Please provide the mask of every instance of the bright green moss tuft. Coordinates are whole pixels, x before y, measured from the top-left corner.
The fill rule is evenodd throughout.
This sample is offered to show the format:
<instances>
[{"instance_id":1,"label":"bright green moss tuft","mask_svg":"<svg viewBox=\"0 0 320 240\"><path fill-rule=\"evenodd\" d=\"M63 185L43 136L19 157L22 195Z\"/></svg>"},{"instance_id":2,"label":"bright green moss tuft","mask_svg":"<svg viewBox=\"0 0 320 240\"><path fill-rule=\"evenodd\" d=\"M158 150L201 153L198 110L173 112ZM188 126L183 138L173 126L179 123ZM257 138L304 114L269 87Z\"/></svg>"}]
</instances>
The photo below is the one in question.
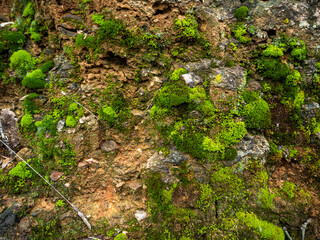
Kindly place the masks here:
<instances>
[{"instance_id":1,"label":"bright green moss tuft","mask_svg":"<svg viewBox=\"0 0 320 240\"><path fill-rule=\"evenodd\" d=\"M280 57L284 55L283 50L277 46L271 45L269 45L262 53L263 56L268 57Z\"/></svg>"},{"instance_id":2,"label":"bright green moss tuft","mask_svg":"<svg viewBox=\"0 0 320 240\"><path fill-rule=\"evenodd\" d=\"M175 70L174 70L171 75L170 78L170 80L174 81L178 81L180 79L180 75L188 73L186 72L188 71L182 68L180 68Z\"/></svg>"},{"instance_id":3,"label":"bright green moss tuft","mask_svg":"<svg viewBox=\"0 0 320 240\"><path fill-rule=\"evenodd\" d=\"M85 47L89 49L94 49L98 46L97 45L96 41L97 42L96 38L90 35L86 36L86 38L84 34L78 34L76 38L75 44L76 48L83 47Z\"/></svg>"},{"instance_id":4,"label":"bright green moss tuft","mask_svg":"<svg viewBox=\"0 0 320 240\"><path fill-rule=\"evenodd\" d=\"M264 128L268 128L271 124L271 115L269 107L267 102L261 99L256 101L255 101L248 104L244 106L244 115L246 118L245 122L248 129L249 128L253 128L257 129Z\"/></svg>"},{"instance_id":5,"label":"bright green moss tuft","mask_svg":"<svg viewBox=\"0 0 320 240\"><path fill-rule=\"evenodd\" d=\"M23 12L23 17L33 18L35 14L34 6L32 2L29 2Z\"/></svg>"},{"instance_id":6,"label":"bright green moss tuft","mask_svg":"<svg viewBox=\"0 0 320 240\"><path fill-rule=\"evenodd\" d=\"M40 68L43 73L48 73L50 69L52 69L54 66L54 64L52 60L45 62Z\"/></svg>"},{"instance_id":7,"label":"bright green moss tuft","mask_svg":"<svg viewBox=\"0 0 320 240\"><path fill-rule=\"evenodd\" d=\"M298 48L293 49L291 53L291 56L295 61L300 62L301 62L307 59L307 51L305 45L302 46Z\"/></svg>"},{"instance_id":8,"label":"bright green moss tuft","mask_svg":"<svg viewBox=\"0 0 320 240\"><path fill-rule=\"evenodd\" d=\"M236 39L240 41L239 42L243 44L247 44L251 42L252 39L250 37L244 36L247 35L247 31L244 25L242 24L238 24L233 31L234 34Z\"/></svg>"},{"instance_id":9,"label":"bright green moss tuft","mask_svg":"<svg viewBox=\"0 0 320 240\"><path fill-rule=\"evenodd\" d=\"M39 112L38 109L38 108L35 104L33 100L34 98L38 97L38 94L34 93L29 94L24 100L23 103L25 111L25 113L33 114Z\"/></svg>"},{"instance_id":10,"label":"bright green moss tuft","mask_svg":"<svg viewBox=\"0 0 320 240\"><path fill-rule=\"evenodd\" d=\"M170 83L172 82L167 83L160 91L156 98L156 104L162 107L171 108L171 107L180 105L184 103L188 103L190 101L189 94L189 88L183 82L179 81L178 82Z\"/></svg>"},{"instance_id":11,"label":"bright green moss tuft","mask_svg":"<svg viewBox=\"0 0 320 240\"><path fill-rule=\"evenodd\" d=\"M66 126L69 127L73 128L74 127L77 125L77 121L74 116L70 115L68 115L66 119Z\"/></svg>"},{"instance_id":12,"label":"bright green moss tuft","mask_svg":"<svg viewBox=\"0 0 320 240\"><path fill-rule=\"evenodd\" d=\"M9 175L13 177L16 177L24 179L27 178L32 178L32 172L26 164L27 163L21 162L19 162L16 166L9 171Z\"/></svg>"},{"instance_id":13,"label":"bright green moss tuft","mask_svg":"<svg viewBox=\"0 0 320 240\"><path fill-rule=\"evenodd\" d=\"M128 239L126 235L127 234L121 233L117 235L114 239L115 240L127 240Z\"/></svg>"},{"instance_id":14,"label":"bright green moss tuft","mask_svg":"<svg viewBox=\"0 0 320 240\"><path fill-rule=\"evenodd\" d=\"M106 121L107 121L108 124L112 125L114 124L116 119L118 116L112 107L107 104L105 105L99 110L99 114L100 118Z\"/></svg>"},{"instance_id":15,"label":"bright green moss tuft","mask_svg":"<svg viewBox=\"0 0 320 240\"><path fill-rule=\"evenodd\" d=\"M32 72L25 77L24 78L22 82L22 85L30 89L42 89L46 85L45 78L45 74L39 69L37 69Z\"/></svg>"},{"instance_id":16,"label":"bright green moss tuft","mask_svg":"<svg viewBox=\"0 0 320 240\"><path fill-rule=\"evenodd\" d=\"M258 69L264 78L276 81L284 81L286 78L290 73L290 68L284 63L278 60L274 59L269 59L271 60L266 59L265 60L261 60L259 64L258 65Z\"/></svg>"},{"instance_id":17,"label":"bright green moss tuft","mask_svg":"<svg viewBox=\"0 0 320 240\"><path fill-rule=\"evenodd\" d=\"M285 235L282 229L279 227L269 222L260 219L253 213L238 212L236 215L240 222L253 231L261 237L261 239L272 240L285 240Z\"/></svg>"},{"instance_id":18,"label":"bright green moss tuft","mask_svg":"<svg viewBox=\"0 0 320 240\"><path fill-rule=\"evenodd\" d=\"M258 92L254 91L245 91L243 94L243 98L247 104L258 100L260 99L260 96Z\"/></svg>"},{"instance_id":19,"label":"bright green moss tuft","mask_svg":"<svg viewBox=\"0 0 320 240\"><path fill-rule=\"evenodd\" d=\"M26 114L22 117L21 121L20 125L21 124L22 129L27 130L31 130L33 123L33 119L32 115L27 113L28 114Z\"/></svg>"},{"instance_id":20,"label":"bright green moss tuft","mask_svg":"<svg viewBox=\"0 0 320 240\"><path fill-rule=\"evenodd\" d=\"M24 50L20 50L18 51L13 53L11 57L10 58L10 68L16 72L17 76L21 78L25 76L26 75L28 71L32 70L35 66L35 62L31 55L26 51Z\"/></svg>"},{"instance_id":21,"label":"bright green moss tuft","mask_svg":"<svg viewBox=\"0 0 320 240\"><path fill-rule=\"evenodd\" d=\"M235 17L239 20L241 21L245 19L247 17L249 10L246 6L241 6L243 7L238 7L240 8L236 9L235 13Z\"/></svg>"}]
</instances>

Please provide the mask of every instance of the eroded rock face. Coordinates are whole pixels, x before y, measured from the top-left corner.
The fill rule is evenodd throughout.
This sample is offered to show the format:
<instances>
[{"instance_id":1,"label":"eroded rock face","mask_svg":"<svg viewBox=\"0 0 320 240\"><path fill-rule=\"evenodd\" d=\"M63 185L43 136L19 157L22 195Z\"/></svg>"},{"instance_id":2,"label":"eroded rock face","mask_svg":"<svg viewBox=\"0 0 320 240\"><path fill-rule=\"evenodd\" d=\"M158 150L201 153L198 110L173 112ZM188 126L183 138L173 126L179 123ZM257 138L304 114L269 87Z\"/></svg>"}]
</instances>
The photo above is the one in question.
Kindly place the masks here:
<instances>
[{"instance_id":1,"label":"eroded rock face","mask_svg":"<svg viewBox=\"0 0 320 240\"><path fill-rule=\"evenodd\" d=\"M54 68L50 71L52 72L52 76L55 77L68 78L74 68L74 67L68 60L65 56L60 55L56 57L55 57L53 61L54 61Z\"/></svg>"},{"instance_id":2,"label":"eroded rock face","mask_svg":"<svg viewBox=\"0 0 320 240\"><path fill-rule=\"evenodd\" d=\"M190 73L184 74L179 77L188 85L188 86L192 88L201 83L201 77L192 72Z\"/></svg>"},{"instance_id":3,"label":"eroded rock face","mask_svg":"<svg viewBox=\"0 0 320 240\"><path fill-rule=\"evenodd\" d=\"M9 109L2 109L0 115L2 125L4 133L8 140L9 144L11 148L15 148L18 146L20 142L19 135L17 127L17 121L15 113Z\"/></svg>"},{"instance_id":4,"label":"eroded rock face","mask_svg":"<svg viewBox=\"0 0 320 240\"><path fill-rule=\"evenodd\" d=\"M266 138L262 135L251 135L248 133L236 146L238 153L236 159L232 163L236 163L240 162L245 164L245 162L251 158L260 160L261 164L264 165L269 152L270 152L270 148L269 143Z\"/></svg>"},{"instance_id":5,"label":"eroded rock face","mask_svg":"<svg viewBox=\"0 0 320 240\"><path fill-rule=\"evenodd\" d=\"M306 121L310 121L311 119L316 117L316 115L320 113L320 106L319 104L315 102L311 102L311 103L303 105L301 108L301 114L304 120Z\"/></svg>"}]
</instances>

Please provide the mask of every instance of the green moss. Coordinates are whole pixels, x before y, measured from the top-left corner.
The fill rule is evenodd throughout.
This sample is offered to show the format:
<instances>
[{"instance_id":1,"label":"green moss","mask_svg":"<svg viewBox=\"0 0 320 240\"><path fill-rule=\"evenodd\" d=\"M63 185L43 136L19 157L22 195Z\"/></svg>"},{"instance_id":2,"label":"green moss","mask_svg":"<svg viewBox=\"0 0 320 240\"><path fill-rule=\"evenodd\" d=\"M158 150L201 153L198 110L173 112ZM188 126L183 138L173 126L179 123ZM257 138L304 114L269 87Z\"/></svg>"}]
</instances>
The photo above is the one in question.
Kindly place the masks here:
<instances>
[{"instance_id":1,"label":"green moss","mask_svg":"<svg viewBox=\"0 0 320 240\"><path fill-rule=\"evenodd\" d=\"M71 114L78 110L78 104L74 102L70 104L68 110L69 114Z\"/></svg>"},{"instance_id":2,"label":"green moss","mask_svg":"<svg viewBox=\"0 0 320 240\"><path fill-rule=\"evenodd\" d=\"M264 78L276 81L284 81L291 71L289 67L284 63L278 60L274 59L264 59L259 62L257 68Z\"/></svg>"},{"instance_id":3,"label":"green moss","mask_svg":"<svg viewBox=\"0 0 320 240\"><path fill-rule=\"evenodd\" d=\"M284 55L283 50L277 46L271 45L269 45L262 53L263 56L268 57L280 57Z\"/></svg>"},{"instance_id":4,"label":"green moss","mask_svg":"<svg viewBox=\"0 0 320 240\"><path fill-rule=\"evenodd\" d=\"M68 115L66 119L66 126L69 127L73 128L74 127L77 125L77 121L74 116L70 115Z\"/></svg>"},{"instance_id":5,"label":"green moss","mask_svg":"<svg viewBox=\"0 0 320 240\"><path fill-rule=\"evenodd\" d=\"M243 98L247 104L255 101L259 100L260 98L259 92L255 91L245 91L242 96L243 96Z\"/></svg>"},{"instance_id":6,"label":"green moss","mask_svg":"<svg viewBox=\"0 0 320 240\"><path fill-rule=\"evenodd\" d=\"M28 114L26 114L22 117L21 122L20 124L23 130L31 130L33 125L33 119L32 115L27 113Z\"/></svg>"},{"instance_id":7,"label":"green moss","mask_svg":"<svg viewBox=\"0 0 320 240\"><path fill-rule=\"evenodd\" d=\"M32 172L30 168L23 162L18 162L16 166L9 171L9 176L21 178L23 179L28 178L32 178Z\"/></svg>"},{"instance_id":8,"label":"green moss","mask_svg":"<svg viewBox=\"0 0 320 240\"><path fill-rule=\"evenodd\" d=\"M227 59L226 63L225 64L226 67L233 67L234 66L234 62L230 59Z\"/></svg>"},{"instance_id":9,"label":"green moss","mask_svg":"<svg viewBox=\"0 0 320 240\"><path fill-rule=\"evenodd\" d=\"M84 34L78 34L76 38L75 43L76 48L83 47L85 47L89 49L96 49L97 47L97 42L96 38L90 35L86 36L86 38Z\"/></svg>"},{"instance_id":10,"label":"green moss","mask_svg":"<svg viewBox=\"0 0 320 240\"><path fill-rule=\"evenodd\" d=\"M318 73L320 72L320 62L317 62L316 64L316 68Z\"/></svg>"},{"instance_id":11,"label":"green moss","mask_svg":"<svg viewBox=\"0 0 320 240\"><path fill-rule=\"evenodd\" d=\"M40 68L43 73L48 73L50 69L52 69L54 66L54 64L52 60L45 62Z\"/></svg>"},{"instance_id":12,"label":"green moss","mask_svg":"<svg viewBox=\"0 0 320 240\"><path fill-rule=\"evenodd\" d=\"M179 32L179 37L191 40L196 39L200 37L200 35L198 31L198 24L196 20L192 15L189 15L182 19L175 19L174 23L176 28Z\"/></svg>"},{"instance_id":13,"label":"green moss","mask_svg":"<svg viewBox=\"0 0 320 240\"><path fill-rule=\"evenodd\" d=\"M236 122L232 120L225 120L221 125L222 129L220 135L221 136L220 138L223 142L226 148L233 145L243 138L246 135L247 131L245 127L245 123L240 121Z\"/></svg>"},{"instance_id":14,"label":"green moss","mask_svg":"<svg viewBox=\"0 0 320 240\"><path fill-rule=\"evenodd\" d=\"M230 148L226 149L223 155L223 160L230 161L232 161L236 159L237 155L237 149L235 148Z\"/></svg>"},{"instance_id":15,"label":"green moss","mask_svg":"<svg viewBox=\"0 0 320 240\"><path fill-rule=\"evenodd\" d=\"M114 239L115 240L127 240L128 239L126 235L127 234L121 233L117 235Z\"/></svg>"},{"instance_id":16,"label":"green moss","mask_svg":"<svg viewBox=\"0 0 320 240\"><path fill-rule=\"evenodd\" d=\"M25 76L26 75L28 71L32 70L35 66L35 62L31 55L26 51L24 50L21 50L14 52L10 58L10 68L16 72L17 76L21 78Z\"/></svg>"},{"instance_id":17,"label":"green moss","mask_svg":"<svg viewBox=\"0 0 320 240\"><path fill-rule=\"evenodd\" d=\"M187 103L190 101L189 94L189 88L183 82L179 81L171 83L172 82L170 82L165 85L160 91L156 98L156 104L162 107L170 108L174 106L177 106L182 104Z\"/></svg>"},{"instance_id":18,"label":"green moss","mask_svg":"<svg viewBox=\"0 0 320 240\"><path fill-rule=\"evenodd\" d=\"M285 240L285 235L282 229L279 227L269 222L260 219L253 213L238 212L236 215L240 222L253 231L261 237L261 239L272 240Z\"/></svg>"},{"instance_id":19,"label":"green moss","mask_svg":"<svg viewBox=\"0 0 320 240\"><path fill-rule=\"evenodd\" d=\"M246 6L242 6L240 7L237 9L236 9L235 13L235 17L239 20L241 21L245 19L247 17L249 10Z\"/></svg>"},{"instance_id":20,"label":"green moss","mask_svg":"<svg viewBox=\"0 0 320 240\"><path fill-rule=\"evenodd\" d=\"M170 76L170 80L174 81L178 81L180 79L180 75L188 73L186 72L188 71L182 68L180 68L175 70L174 70Z\"/></svg>"},{"instance_id":21,"label":"green moss","mask_svg":"<svg viewBox=\"0 0 320 240\"><path fill-rule=\"evenodd\" d=\"M271 123L271 115L269 107L267 102L261 99L256 101L255 101L248 104L244 106L243 113L246 118L245 122L248 129L249 128L254 128L258 129L262 128L266 128L270 127Z\"/></svg>"},{"instance_id":22,"label":"green moss","mask_svg":"<svg viewBox=\"0 0 320 240\"><path fill-rule=\"evenodd\" d=\"M233 31L234 34L236 39L239 40L240 43L245 44L246 44L250 43L252 39L249 37L245 35L247 35L247 31L245 26L242 24L237 24L234 30Z\"/></svg>"},{"instance_id":23,"label":"green moss","mask_svg":"<svg viewBox=\"0 0 320 240\"><path fill-rule=\"evenodd\" d=\"M33 18L35 14L34 6L32 2L29 2L25 8L23 12L23 17Z\"/></svg>"},{"instance_id":24,"label":"green moss","mask_svg":"<svg viewBox=\"0 0 320 240\"><path fill-rule=\"evenodd\" d=\"M33 100L34 98L38 97L38 94L32 93L30 94L25 98L23 102L25 113L32 114L39 112L38 109L38 108L35 104Z\"/></svg>"},{"instance_id":25,"label":"green moss","mask_svg":"<svg viewBox=\"0 0 320 240\"><path fill-rule=\"evenodd\" d=\"M22 32L18 31L19 32L7 31L1 31L0 34L0 52L1 54L5 54L7 52L14 52L18 50L24 45L26 37L25 36Z\"/></svg>"},{"instance_id":26,"label":"green moss","mask_svg":"<svg viewBox=\"0 0 320 240\"><path fill-rule=\"evenodd\" d=\"M282 190L285 192L288 198L294 198L297 190L297 187L294 183L286 181L287 182L284 182L282 186Z\"/></svg>"},{"instance_id":27,"label":"green moss","mask_svg":"<svg viewBox=\"0 0 320 240\"><path fill-rule=\"evenodd\" d=\"M25 77L24 78L22 82L22 85L30 89L43 89L46 84L45 78L45 74L39 69L37 69L32 72Z\"/></svg>"},{"instance_id":28,"label":"green moss","mask_svg":"<svg viewBox=\"0 0 320 240\"><path fill-rule=\"evenodd\" d=\"M118 116L112 107L107 104L105 104L99 111L99 115L101 119L107 121L108 124L112 125L114 124L116 119Z\"/></svg>"},{"instance_id":29,"label":"green moss","mask_svg":"<svg viewBox=\"0 0 320 240\"><path fill-rule=\"evenodd\" d=\"M293 49L291 53L291 57L298 62L301 62L307 59L307 51L305 45L304 45L301 47Z\"/></svg>"}]
</instances>

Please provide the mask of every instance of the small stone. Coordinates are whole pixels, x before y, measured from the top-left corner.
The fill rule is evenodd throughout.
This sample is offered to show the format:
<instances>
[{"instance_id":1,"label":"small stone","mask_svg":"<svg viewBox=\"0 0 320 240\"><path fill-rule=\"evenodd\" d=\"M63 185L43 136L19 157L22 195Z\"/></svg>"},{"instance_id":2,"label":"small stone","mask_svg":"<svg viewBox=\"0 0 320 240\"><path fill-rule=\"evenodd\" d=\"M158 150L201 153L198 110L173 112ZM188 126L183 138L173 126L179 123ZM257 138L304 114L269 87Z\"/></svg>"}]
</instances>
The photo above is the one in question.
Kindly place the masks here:
<instances>
[{"instance_id":1,"label":"small stone","mask_svg":"<svg viewBox=\"0 0 320 240\"><path fill-rule=\"evenodd\" d=\"M57 181L60 177L64 175L64 173L63 172L59 172L59 171L54 170L50 172L50 179L54 181Z\"/></svg>"},{"instance_id":2,"label":"small stone","mask_svg":"<svg viewBox=\"0 0 320 240\"><path fill-rule=\"evenodd\" d=\"M101 147L100 147L103 152L110 152L118 149L118 146L116 142L111 140L112 141L107 141L102 144Z\"/></svg>"},{"instance_id":3,"label":"small stone","mask_svg":"<svg viewBox=\"0 0 320 240\"><path fill-rule=\"evenodd\" d=\"M57 130L58 132L62 132L63 129L65 124L65 120L59 120L57 123Z\"/></svg>"},{"instance_id":4,"label":"small stone","mask_svg":"<svg viewBox=\"0 0 320 240\"><path fill-rule=\"evenodd\" d=\"M134 109L131 111L132 115L137 116L143 117L144 113L145 112L135 109Z\"/></svg>"},{"instance_id":5,"label":"small stone","mask_svg":"<svg viewBox=\"0 0 320 240\"><path fill-rule=\"evenodd\" d=\"M67 188L71 187L70 186L70 183L68 182L63 185Z\"/></svg>"},{"instance_id":6,"label":"small stone","mask_svg":"<svg viewBox=\"0 0 320 240\"><path fill-rule=\"evenodd\" d=\"M147 217L147 213L146 212L141 210L137 210L135 214L135 217L139 222Z\"/></svg>"},{"instance_id":7,"label":"small stone","mask_svg":"<svg viewBox=\"0 0 320 240\"><path fill-rule=\"evenodd\" d=\"M199 84L200 82L201 84L201 77L197 75L196 74L191 72L191 73L184 74L179 77L188 85L188 86L192 88Z\"/></svg>"},{"instance_id":8,"label":"small stone","mask_svg":"<svg viewBox=\"0 0 320 240\"><path fill-rule=\"evenodd\" d=\"M142 184L138 181L131 181L129 184L129 188L134 191L136 191L142 187Z\"/></svg>"}]
</instances>

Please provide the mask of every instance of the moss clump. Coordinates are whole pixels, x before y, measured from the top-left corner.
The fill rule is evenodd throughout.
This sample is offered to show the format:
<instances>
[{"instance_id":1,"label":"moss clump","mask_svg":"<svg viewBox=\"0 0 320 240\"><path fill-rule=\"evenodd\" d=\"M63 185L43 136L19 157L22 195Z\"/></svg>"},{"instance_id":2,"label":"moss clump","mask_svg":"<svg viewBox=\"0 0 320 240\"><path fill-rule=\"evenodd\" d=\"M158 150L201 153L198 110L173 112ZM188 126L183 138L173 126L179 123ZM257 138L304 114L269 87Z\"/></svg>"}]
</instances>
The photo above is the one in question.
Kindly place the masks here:
<instances>
[{"instance_id":1,"label":"moss clump","mask_svg":"<svg viewBox=\"0 0 320 240\"><path fill-rule=\"evenodd\" d=\"M263 59L258 65L258 69L264 78L276 81L284 81L286 78L290 73L290 68L284 63L279 60L275 59Z\"/></svg>"},{"instance_id":2,"label":"moss clump","mask_svg":"<svg viewBox=\"0 0 320 240\"><path fill-rule=\"evenodd\" d=\"M187 85L181 81L176 81L178 82L170 82L165 85L161 90L157 96L156 99L156 104L162 107L171 108L171 107L180 105L184 103L188 103L190 101L189 96L189 89Z\"/></svg>"},{"instance_id":3,"label":"moss clump","mask_svg":"<svg viewBox=\"0 0 320 240\"><path fill-rule=\"evenodd\" d=\"M22 32L3 31L1 32L0 33L0 52L1 54L5 54L8 51L12 52L16 51L24 45L26 37L25 36Z\"/></svg>"},{"instance_id":4,"label":"moss clump","mask_svg":"<svg viewBox=\"0 0 320 240\"><path fill-rule=\"evenodd\" d=\"M70 115L68 115L66 119L66 126L69 127L73 128L74 127L77 125L77 121L74 116Z\"/></svg>"},{"instance_id":5,"label":"moss clump","mask_svg":"<svg viewBox=\"0 0 320 240\"><path fill-rule=\"evenodd\" d=\"M34 98L38 97L38 94L34 93L29 94L26 98L25 98L23 102L25 113L33 114L39 112L38 109L38 108L35 104L33 100Z\"/></svg>"},{"instance_id":6,"label":"moss clump","mask_svg":"<svg viewBox=\"0 0 320 240\"><path fill-rule=\"evenodd\" d=\"M258 92L254 91L245 91L242 96L246 103L250 103L254 101L256 101L260 99L260 96Z\"/></svg>"},{"instance_id":7,"label":"moss clump","mask_svg":"<svg viewBox=\"0 0 320 240\"><path fill-rule=\"evenodd\" d=\"M97 42L96 38L90 35L86 36L86 38L84 34L78 34L76 38L75 44L76 48L82 47L86 47L88 49L94 49L98 46L97 45L96 41Z\"/></svg>"},{"instance_id":8,"label":"moss clump","mask_svg":"<svg viewBox=\"0 0 320 240\"><path fill-rule=\"evenodd\" d=\"M35 66L35 62L31 55L26 51L24 50L21 50L14 52L10 58L10 68L15 71L17 76L21 78L22 78L26 75L28 71L32 70Z\"/></svg>"},{"instance_id":9,"label":"moss clump","mask_svg":"<svg viewBox=\"0 0 320 240\"><path fill-rule=\"evenodd\" d=\"M27 131L32 129L33 127L33 118L31 114L28 113L26 114L22 117L20 125L21 125L22 129Z\"/></svg>"},{"instance_id":10,"label":"moss clump","mask_svg":"<svg viewBox=\"0 0 320 240\"><path fill-rule=\"evenodd\" d=\"M34 6L32 2L29 2L25 8L23 12L23 17L33 18L35 14Z\"/></svg>"},{"instance_id":11,"label":"moss clump","mask_svg":"<svg viewBox=\"0 0 320 240\"><path fill-rule=\"evenodd\" d=\"M42 89L46 85L45 78L45 74L39 69L37 69L32 72L25 77L24 78L22 82L22 85L30 89Z\"/></svg>"},{"instance_id":12,"label":"moss clump","mask_svg":"<svg viewBox=\"0 0 320 240\"><path fill-rule=\"evenodd\" d=\"M253 128L257 129L264 128L268 128L271 124L271 115L269 107L267 102L262 99L255 101L245 105L243 111L246 118L245 122L247 128Z\"/></svg>"},{"instance_id":13,"label":"moss clump","mask_svg":"<svg viewBox=\"0 0 320 240\"><path fill-rule=\"evenodd\" d=\"M240 8L236 9L235 13L235 17L240 21L244 20L247 17L249 10L246 6L241 6L243 7L238 7Z\"/></svg>"},{"instance_id":14,"label":"moss clump","mask_svg":"<svg viewBox=\"0 0 320 240\"><path fill-rule=\"evenodd\" d=\"M236 212L236 217L239 219L240 223L244 224L250 230L254 231L257 235L261 237L261 239L272 240L284 240L285 236L283 230L279 227L269 222L260 219L253 213L238 212L237 214Z\"/></svg>"},{"instance_id":15,"label":"moss clump","mask_svg":"<svg viewBox=\"0 0 320 240\"><path fill-rule=\"evenodd\" d=\"M127 234L121 233L117 235L114 239L115 240L127 240L128 239L126 235Z\"/></svg>"},{"instance_id":16,"label":"moss clump","mask_svg":"<svg viewBox=\"0 0 320 240\"><path fill-rule=\"evenodd\" d=\"M247 35L247 31L244 25L242 24L238 24L233 31L234 34L236 39L240 41L239 42L243 44L247 44L251 42L252 39L249 37L245 35Z\"/></svg>"},{"instance_id":17,"label":"moss clump","mask_svg":"<svg viewBox=\"0 0 320 240\"><path fill-rule=\"evenodd\" d=\"M295 61L300 62L301 62L307 59L307 52L306 48L304 44L301 44L303 45L299 47L292 50L291 52L291 56Z\"/></svg>"},{"instance_id":18,"label":"moss clump","mask_svg":"<svg viewBox=\"0 0 320 240\"><path fill-rule=\"evenodd\" d=\"M280 57L284 55L283 50L277 46L271 45L269 45L262 53L263 56L268 57Z\"/></svg>"},{"instance_id":19,"label":"moss clump","mask_svg":"<svg viewBox=\"0 0 320 240\"><path fill-rule=\"evenodd\" d=\"M106 104L98 111L100 118L106 121L107 121L108 124L112 125L114 124L116 119L118 116L113 108L107 104Z\"/></svg>"},{"instance_id":20,"label":"moss clump","mask_svg":"<svg viewBox=\"0 0 320 240\"><path fill-rule=\"evenodd\" d=\"M174 81L178 81L180 79L180 75L188 73L186 72L188 71L182 68L180 68L175 70L174 70L170 76L170 80Z\"/></svg>"},{"instance_id":21,"label":"moss clump","mask_svg":"<svg viewBox=\"0 0 320 240\"><path fill-rule=\"evenodd\" d=\"M54 66L54 64L52 60L45 62L40 68L43 73L48 73L50 69L52 69Z\"/></svg>"}]
</instances>

